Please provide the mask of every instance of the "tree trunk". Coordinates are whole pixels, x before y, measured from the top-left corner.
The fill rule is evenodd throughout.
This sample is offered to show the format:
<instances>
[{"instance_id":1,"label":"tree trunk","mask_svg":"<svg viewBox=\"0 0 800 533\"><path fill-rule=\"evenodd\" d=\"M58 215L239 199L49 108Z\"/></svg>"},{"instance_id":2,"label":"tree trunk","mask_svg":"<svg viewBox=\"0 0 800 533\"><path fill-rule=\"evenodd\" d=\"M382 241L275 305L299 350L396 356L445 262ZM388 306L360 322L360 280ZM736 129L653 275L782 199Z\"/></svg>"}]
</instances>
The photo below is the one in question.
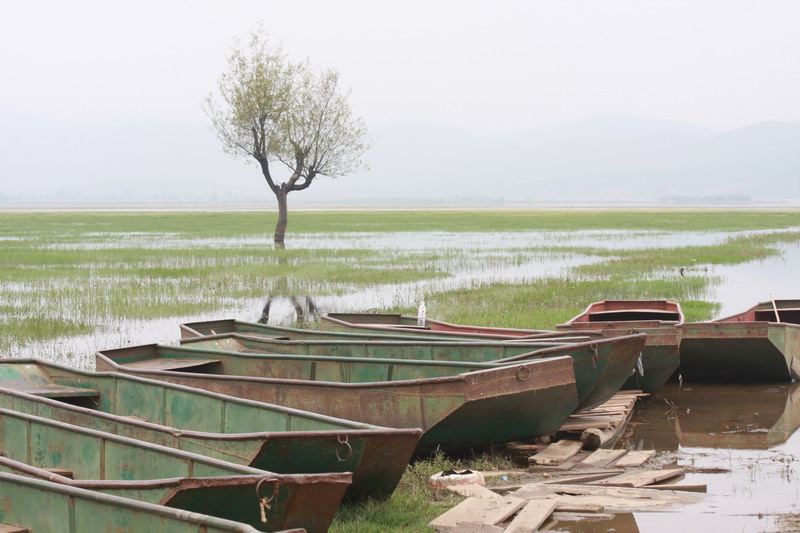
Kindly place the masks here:
<instances>
[{"instance_id":1,"label":"tree trunk","mask_svg":"<svg viewBox=\"0 0 800 533\"><path fill-rule=\"evenodd\" d=\"M288 192L283 186L275 193L277 198L278 208L278 219L274 236L274 243L281 246L284 244L285 236L288 220L288 207L287 200Z\"/></svg>"}]
</instances>

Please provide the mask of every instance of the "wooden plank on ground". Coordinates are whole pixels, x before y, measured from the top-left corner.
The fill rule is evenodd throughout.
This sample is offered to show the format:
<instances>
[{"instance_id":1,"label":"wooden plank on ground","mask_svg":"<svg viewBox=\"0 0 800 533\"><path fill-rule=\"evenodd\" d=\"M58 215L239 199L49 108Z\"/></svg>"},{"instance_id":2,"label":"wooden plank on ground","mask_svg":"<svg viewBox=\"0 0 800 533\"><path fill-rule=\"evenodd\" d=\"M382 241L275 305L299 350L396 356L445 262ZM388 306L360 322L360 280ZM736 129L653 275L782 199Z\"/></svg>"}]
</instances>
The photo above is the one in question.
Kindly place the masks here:
<instances>
[{"instance_id":1,"label":"wooden plank on ground","mask_svg":"<svg viewBox=\"0 0 800 533\"><path fill-rule=\"evenodd\" d=\"M681 491L692 492L707 493L707 484L664 484L662 485L650 485L643 487L647 489L660 490Z\"/></svg>"},{"instance_id":2,"label":"wooden plank on ground","mask_svg":"<svg viewBox=\"0 0 800 533\"><path fill-rule=\"evenodd\" d=\"M459 485L447 486L446 489L451 492L467 497L492 498L501 498L501 496L497 493L484 486L476 484L469 484L465 485Z\"/></svg>"},{"instance_id":3,"label":"wooden plank on ground","mask_svg":"<svg viewBox=\"0 0 800 533\"><path fill-rule=\"evenodd\" d=\"M580 431L591 428L604 429L611 427L611 424L607 418L594 420L592 419L571 419L564 423L559 429L559 431Z\"/></svg>"},{"instance_id":4,"label":"wooden plank on ground","mask_svg":"<svg viewBox=\"0 0 800 533\"><path fill-rule=\"evenodd\" d=\"M510 496L525 499L554 499L558 502L556 510L578 509L582 511L622 512L645 511L656 511L678 504L682 505L696 503L704 499L705 495L696 493L664 490L653 490L649 488L631 488L591 485L592 484L553 484L533 483L524 486L518 490L511 493Z\"/></svg>"},{"instance_id":5,"label":"wooden plank on ground","mask_svg":"<svg viewBox=\"0 0 800 533\"><path fill-rule=\"evenodd\" d=\"M461 523L478 523L492 525L498 525L514 514L526 504L526 500L511 497L495 498L479 498L469 497L429 523L431 527L439 528L456 527Z\"/></svg>"},{"instance_id":6,"label":"wooden plank on ground","mask_svg":"<svg viewBox=\"0 0 800 533\"><path fill-rule=\"evenodd\" d=\"M558 478L540 482L546 484L564 484L583 483L608 478L623 473L623 470L610 470L605 472L588 472L578 475Z\"/></svg>"},{"instance_id":7,"label":"wooden plank on ground","mask_svg":"<svg viewBox=\"0 0 800 533\"><path fill-rule=\"evenodd\" d=\"M614 450L598 449L576 466L578 468L586 467L587 468L601 468L606 466L626 455L627 451L625 450Z\"/></svg>"},{"instance_id":8,"label":"wooden plank on ground","mask_svg":"<svg viewBox=\"0 0 800 533\"><path fill-rule=\"evenodd\" d=\"M674 469L634 471L629 472L603 480L589 483L595 485L623 487L630 487L634 488L646 486L681 475L685 474L685 469L681 468Z\"/></svg>"},{"instance_id":9,"label":"wooden plank on ground","mask_svg":"<svg viewBox=\"0 0 800 533\"><path fill-rule=\"evenodd\" d=\"M644 450L642 451L630 451L614 465L618 467L624 468L641 466L655 454L655 450Z\"/></svg>"},{"instance_id":10,"label":"wooden plank on ground","mask_svg":"<svg viewBox=\"0 0 800 533\"><path fill-rule=\"evenodd\" d=\"M544 450L533 456L529 460L529 464L553 466L561 464L578 453L581 449L582 445L579 441L562 440L549 446Z\"/></svg>"},{"instance_id":11,"label":"wooden plank on ground","mask_svg":"<svg viewBox=\"0 0 800 533\"><path fill-rule=\"evenodd\" d=\"M539 500L537 501L529 501L515 517L505 530L505 533L529 533L537 530L547 519L552 514L556 507L556 500Z\"/></svg>"}]
</instances>

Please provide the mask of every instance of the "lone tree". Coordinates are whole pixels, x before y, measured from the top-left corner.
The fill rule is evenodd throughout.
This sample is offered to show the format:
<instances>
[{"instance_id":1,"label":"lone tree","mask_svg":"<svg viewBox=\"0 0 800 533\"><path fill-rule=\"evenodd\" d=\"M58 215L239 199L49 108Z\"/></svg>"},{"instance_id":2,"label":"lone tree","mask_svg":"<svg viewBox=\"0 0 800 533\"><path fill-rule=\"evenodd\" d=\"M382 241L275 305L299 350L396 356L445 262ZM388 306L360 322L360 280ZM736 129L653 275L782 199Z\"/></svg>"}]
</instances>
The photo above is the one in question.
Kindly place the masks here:
<instances>
[{"instance_id":1,"label":"lone tree","mask_svg":"<svg viewBox=\"0 0 800 533\"><path fill-rule=\"evenodd\" d=\"M261 30L253 32L247 45L242 47L237 40L228 61L228 68L220 77L218 94L210 94L205 100L204 109L227 154L257 162L269 187L276 196L278 207L278 218L273 241L281 246L284 242L288 219L288 193L308 189L317 176L339 177L367 167L361 159L368 146L367 134L362 118L354 116L348 101L349 91L341 91L337 71L330 69L316 70L307 62L291 62L279 47L271 46ZM274 166L287 168L288 179L280 183L273 174Z\"/></svg>"}]
</instances>

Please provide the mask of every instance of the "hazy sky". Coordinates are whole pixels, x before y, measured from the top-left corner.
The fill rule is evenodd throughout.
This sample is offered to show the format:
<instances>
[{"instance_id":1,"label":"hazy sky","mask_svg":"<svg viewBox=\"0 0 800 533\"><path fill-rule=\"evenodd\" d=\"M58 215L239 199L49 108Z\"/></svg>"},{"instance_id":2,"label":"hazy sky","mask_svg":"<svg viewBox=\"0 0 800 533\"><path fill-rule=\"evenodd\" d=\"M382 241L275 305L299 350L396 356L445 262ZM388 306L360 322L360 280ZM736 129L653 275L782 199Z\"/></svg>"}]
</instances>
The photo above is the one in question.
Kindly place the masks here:
<instances>
[{"instance_id":1,"label":"hazy sky","mask_svg":"<svg viewBox=\"0 0 800 533\"><path fill-rule=\"evenodd\" d=\"M369 124L415 121L452 125L480 134L498 132L616 112L691 122L720 130L762 120L800 120L800 0L689 0L409 1L398 2L352 1L178 1L0 0L0 112L52 118L129 118L206 121L199 103L214 87L235 36L245 36L261 20L271 37L298 59L309 57L315 63L336 68L353 91L353 105Z\"/></svg>"}]
</instances>

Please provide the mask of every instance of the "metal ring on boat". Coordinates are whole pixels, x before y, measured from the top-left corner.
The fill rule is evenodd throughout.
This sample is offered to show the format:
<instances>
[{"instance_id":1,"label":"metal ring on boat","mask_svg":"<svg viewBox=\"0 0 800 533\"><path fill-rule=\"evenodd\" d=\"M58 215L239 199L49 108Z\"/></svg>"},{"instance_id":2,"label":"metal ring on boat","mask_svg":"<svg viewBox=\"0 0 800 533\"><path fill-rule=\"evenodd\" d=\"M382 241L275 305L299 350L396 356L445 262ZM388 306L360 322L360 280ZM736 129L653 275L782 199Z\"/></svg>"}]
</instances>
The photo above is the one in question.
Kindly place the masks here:
<instances>
[{"instance_id":1,"label":"metal ring on boat","mask_svg":"<svg viewBox=\"0 0 800 533\"><path fill-rule=\"evenodd\" d=\"M276 478L263 478L256 484L256 495L259 502L260 517L262 523L266 523L267 519L266 512L271 508L270 503L277 497L280 485L280 481ZM274 487L273 494L269 497L261 497L260 493L261 485L265 482L269 483L274 481Z\"/></svg>"},{"instance_id":2,"label":"metal ring on boat","mask_svg":"<svg viewBox=\"0 0 800 533\"><path fill-rule=\"evenodd\" d=\"M343 439L340 435L337 439L339 443L345 445L347 448L347 456L343 458L340 454L337 446L336 452L336 456L339 462L344 462L349 460L353 455L353 451L352 447L349 443L349 436L344 436Z\"/></svg>"},{"instance_id":3,"label":"metal ring on boat","mask_svg":"<svg viewBox=\"0 0 800 533\"><path fill-rule=\"evenodd\" d=\"M258 481L256 488L256 495L259 500L260 501L266 504L271 502L277 497L280 485L280 481L276 478L267 478L265 477ZM269 498L261 497L260 492L262 484L266 482L267 483L274 482L274 486L273 493Z\"/></svg>"},{"instance_id":4,"label":"metal ring on boat","mask_svg":"<svg viewBox=\"0 0 800 533\"><path fill-rule=\"evenodd\" d=\"M532 373L529 367L528 367L524 365L520 365L518 368L517 372L517 376L520 381L526 381L530 378ZM521 376L525 376L524 378ZM522 371L524 370L525 372Z\"/></svg>"}]
</instances>

